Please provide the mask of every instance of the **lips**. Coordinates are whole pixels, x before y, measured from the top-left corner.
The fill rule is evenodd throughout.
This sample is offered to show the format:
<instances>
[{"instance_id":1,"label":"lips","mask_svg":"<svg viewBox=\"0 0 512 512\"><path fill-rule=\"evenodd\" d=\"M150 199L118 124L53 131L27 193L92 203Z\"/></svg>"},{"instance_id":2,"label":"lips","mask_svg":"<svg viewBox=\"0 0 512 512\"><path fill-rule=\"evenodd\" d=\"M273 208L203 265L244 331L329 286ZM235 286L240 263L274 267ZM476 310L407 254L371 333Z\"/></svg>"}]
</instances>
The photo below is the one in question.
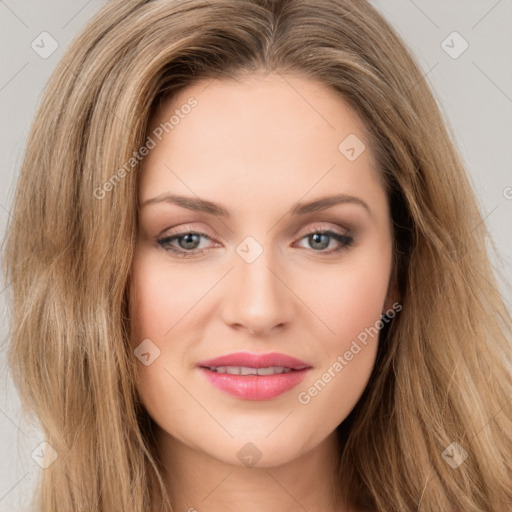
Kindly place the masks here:
<instances>
[{"instance_id":1,"label":"lips","mask_svg":"<svg viewBox=\"0 0 512 512\"><path fill-rule=\"evenodd\" d=\"M238 367L260 368L281 367L296 370L301 370L310 366L309 364L293 357L279 353L254 354L246 352L238 352L199 362L198 366L205 368L214 368L231 366Z\"/></svg>"},{"instance_id":2,"label":"lips","mask_svg":"<svg viewBox=\"0 0 512 512\"><path fill-rule=\"evenodd\" d=\"M311 366L307 363L296 358L280 353L252 354L245 352L238 352L203 361L197 364L200 371L213 386L235 397L247 400L267 400L278 396L298 385L305 377Z\"/></svg>"}]
</instances>

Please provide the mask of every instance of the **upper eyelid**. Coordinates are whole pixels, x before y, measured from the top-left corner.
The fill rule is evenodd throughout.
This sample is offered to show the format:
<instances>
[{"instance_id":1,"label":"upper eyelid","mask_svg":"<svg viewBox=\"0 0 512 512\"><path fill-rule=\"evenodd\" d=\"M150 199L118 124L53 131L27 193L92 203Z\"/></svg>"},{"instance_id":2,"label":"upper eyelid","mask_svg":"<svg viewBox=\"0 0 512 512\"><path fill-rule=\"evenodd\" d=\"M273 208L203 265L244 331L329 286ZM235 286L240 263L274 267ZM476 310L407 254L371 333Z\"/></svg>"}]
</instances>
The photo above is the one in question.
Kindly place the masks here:
<instances>
[{"instance_id":1,"label":"upper eyelid","mask_svg":"<svg viewBox=\"0 0 512 512\"><path fill-rule=\"evenodd\" d=\"M338 234L350 236L353 232L353 230L347 227L338 226L334 227L329 225L322 224L321 222L316 222L306 229L305 228L305 233L301 236L307 236L307 234L313 231L332 231ZM183 228L179 228L179 231L161 235L156 238L168 238L176 236L184 235L190 233L194 233L206 236L212 240L216 238L215 235L210 235L207 230L201 229L196 229L189 225L185 225ZM340 234L339 230L343 231Z\"/></svg>"}]
</instances>

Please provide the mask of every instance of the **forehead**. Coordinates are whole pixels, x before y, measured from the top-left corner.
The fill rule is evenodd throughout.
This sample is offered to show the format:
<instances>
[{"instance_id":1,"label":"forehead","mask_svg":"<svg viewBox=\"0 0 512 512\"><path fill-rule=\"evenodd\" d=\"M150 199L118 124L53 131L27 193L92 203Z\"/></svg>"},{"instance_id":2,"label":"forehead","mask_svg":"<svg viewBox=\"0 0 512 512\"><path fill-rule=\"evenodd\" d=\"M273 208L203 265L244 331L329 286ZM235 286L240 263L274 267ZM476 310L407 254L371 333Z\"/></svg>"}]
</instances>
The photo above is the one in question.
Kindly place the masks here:
<instances>
[{"instance_id":1,"label":"forehead","mask_svg":"<svg viewBox=\"0 0 512 512\"><path fill-rule=\"evenodd\" d=\"M156 130L160 130L162 139L144 160L139 192L143 200L167 191L194 193L202 197L212 196L233 202L233 194L247 198L258 191L283 198L289 194L291 202L295 202L310 191L313 195L328 192L356 193L364 189L369 196L380 194L380 201L384 200L372 152L363 122L338 92L317 81L300 75L271 73L267 74L258 73L231 80L201 80L183 89L160 107L148 124L147 136L151 136ZM347 154L351 147L356 151L355 160L353 151ZM369 197L369 202L376 202L376 198Z\"/></svg>"},{"instance_id":2,"label":"forehead","mask_svg":"<svg viewBox=\"0 0 512 512\"><path fill-rule=\"evenodd\" d=\"M266 142L268 146L309 138L313 144L320 138L326 139L326 143L337 142L341 135L356 132L360 139L366 139L365 126L359 117L338 92L319 81L299 74L269 73L258 72L231 79L200 80L180 90L162 105L151 118L148 127L149 131L168 122L172 114L177 114L171 131L176 139L185 124L191 128L198 138L210 139L214 136L239 135L231 144L232 148L248 135L256 142ZM192 97L198 103L192 110L187 106Z\"/></svg>"}]
</instances>

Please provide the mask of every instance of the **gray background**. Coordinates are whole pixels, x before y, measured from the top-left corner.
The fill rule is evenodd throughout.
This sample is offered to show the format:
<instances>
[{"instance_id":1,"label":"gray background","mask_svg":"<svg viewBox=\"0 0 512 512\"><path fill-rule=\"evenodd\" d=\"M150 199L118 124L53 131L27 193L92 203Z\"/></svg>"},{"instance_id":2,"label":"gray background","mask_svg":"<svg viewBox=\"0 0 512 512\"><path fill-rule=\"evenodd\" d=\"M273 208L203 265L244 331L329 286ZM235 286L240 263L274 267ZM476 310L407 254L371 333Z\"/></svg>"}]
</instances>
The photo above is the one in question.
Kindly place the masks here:
<instances>
[{"instance_id":1,"label":"gray background","mask_svg":"<svg viewBox=\"0 0 512 512\"><path fill-rule=\"evenodd\" d=\"M512 218L512 96L512 0L373 0L374 4L396 28L417 56L464 158L471 180L479 198L479 206L499 250L492 260L508 281L512 283L512 238L510 234L510 222ZM0 230L3 235L11 204L17 175L28 130L44 85L64 50L90 17L104 4L104 0L20 0L0 0L0 36L1 40L0 103L2 123L0 141ZM30 456L44 439L36 426L21 418L19 400L7 372L2 371L0 406L0 510L4 512L27 510L28 497L41 469ZM0 367L5 369L5 356L8 340L6 334L6 303L8 287L0 282ZM46 59L41 58L30 45L44 30L58 42L58 49ZM441 45L453 31L457 31L469 44L469 48L456 59L448 55ZM512 292L502 284L502 290L511 310ZM449 39L446 44L453 46L452 52L461 48L461 41Z\"/></svg>"}]
</instances>

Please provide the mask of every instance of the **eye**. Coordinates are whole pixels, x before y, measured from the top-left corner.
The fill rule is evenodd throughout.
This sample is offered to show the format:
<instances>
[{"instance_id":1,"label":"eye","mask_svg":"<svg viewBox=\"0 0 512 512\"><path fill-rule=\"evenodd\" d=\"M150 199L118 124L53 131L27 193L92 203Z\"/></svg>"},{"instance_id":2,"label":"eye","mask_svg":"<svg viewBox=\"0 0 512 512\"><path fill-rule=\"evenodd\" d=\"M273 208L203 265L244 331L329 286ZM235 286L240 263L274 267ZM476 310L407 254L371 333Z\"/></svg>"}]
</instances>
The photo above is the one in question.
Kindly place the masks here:
<instances>
[{"instance_id":1,"label":"eye","mask_svg":"<svg viewBox=\"0 0 512 512\"><path fill-rule=\"evenodd\" d=\"M202 253L205 249L197 249L202 239L211 239L206 233L191 231L183 231L183 232L174 234L174 235L165 237L157 240L158 244L167 251L171 252L181 257L190 257ZM176 240L178 244L178 247L172 245Z\"/></svg>"},{"instance_id":2,"label":"eye","mask_svg":"<svg viewBox=\"0 0 512 512\"><path fill-rule=\"evenodd\" d=\"M163 249L176 255L176 256L184 258L196 256L204 252L206 248L200 248L201 240L211 240L210 236L205 233L190 230L186 230L175 234L158 239L157 242ZM350 235L327 229L323 229L316 227L309 231L306 235L300 238L300 241L306 239L311 248L316 252L324 254L331 254L347 248L354 243L354 238ZM335 246L328 251L324 250L329 247L333 241Z\"/></svg>"},{"instance_id":3,"label":"eye","mask_svg":"<svg viewBox=\"0 0 512 512\"><path fill-rule=\"evenodd\" d=\"M332 254L347 248L354 244L354 238L350 235L331 230L327 230L315 227L300 239L302 240L306 239L307 243L317 252L328 254ZM328 251L324 250L334 241L335 243L335 247Z\"/></svg>"}]
</instances>

